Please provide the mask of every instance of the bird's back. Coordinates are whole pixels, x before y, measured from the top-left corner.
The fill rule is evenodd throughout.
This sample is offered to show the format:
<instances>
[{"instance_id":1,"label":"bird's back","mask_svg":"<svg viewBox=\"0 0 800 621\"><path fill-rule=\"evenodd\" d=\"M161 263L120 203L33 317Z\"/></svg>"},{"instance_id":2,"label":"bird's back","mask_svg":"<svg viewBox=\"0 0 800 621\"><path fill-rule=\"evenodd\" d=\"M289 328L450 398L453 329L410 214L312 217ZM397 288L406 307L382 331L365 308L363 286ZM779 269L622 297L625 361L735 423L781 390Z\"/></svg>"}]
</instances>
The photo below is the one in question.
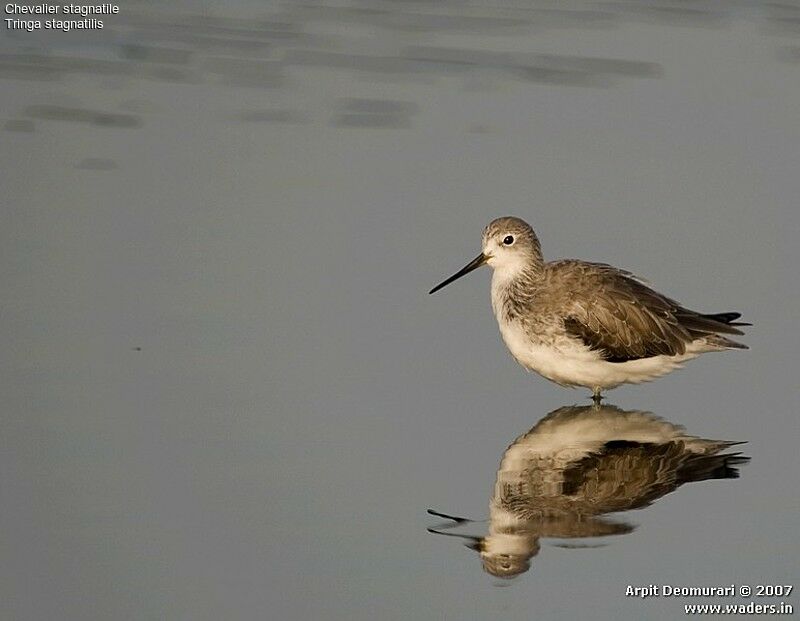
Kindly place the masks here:
<instances>
[{"instance_id":1,"label":"bird's back","mask_svg":"<svg viewBox=\"0 0 800 621\"><path fill-rule=\"evenodd\" d=\"M674 300L656 291L631 273L606 264L572 260L562 260L545 264L541 289L547 293L539 299L545 312L557 314L563 318L565 331L569 336L579 339L592 349L602 350L608 361L623 361L661 355L675 356L685 353L688 345L698 339L707 339L710 344L722 348L743 346L723 336L727 334L739 335L743 334L737 327L738 313L703 314L686 308Z\"/></svg>"}]
</instances>

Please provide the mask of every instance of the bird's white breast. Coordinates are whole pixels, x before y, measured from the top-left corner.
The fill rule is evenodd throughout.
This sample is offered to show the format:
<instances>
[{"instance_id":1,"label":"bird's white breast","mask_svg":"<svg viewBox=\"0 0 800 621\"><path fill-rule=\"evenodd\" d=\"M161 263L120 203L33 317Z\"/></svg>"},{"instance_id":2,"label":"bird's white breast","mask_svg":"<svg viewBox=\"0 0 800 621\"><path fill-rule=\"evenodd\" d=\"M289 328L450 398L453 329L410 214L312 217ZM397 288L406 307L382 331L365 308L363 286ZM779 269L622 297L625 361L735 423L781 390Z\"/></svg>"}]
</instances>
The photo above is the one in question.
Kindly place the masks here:
<instances>
[{"instance_id":1,"label":"bird's white breast","mask_svg":"<svg viewBox=\"0 0 800 621\"><path fill-rule=\"evenodd\" d=\"M608 362L601 357L599 352L590 349L575 339L564 337L554 339L550 342L538 339L527 333L519 321L506 319L501 314L497 318L502 337L511 354L525 368L538 373L548 379L565 386L584 386L590 388L599 387L605 389L612 388L624 383L640 383L655 379L681 366L683 362L696 357L703 348L699 343L697 349L690 346L686 354L678 356L656 356L623 362Z\"/></svg>"}]
</instances>

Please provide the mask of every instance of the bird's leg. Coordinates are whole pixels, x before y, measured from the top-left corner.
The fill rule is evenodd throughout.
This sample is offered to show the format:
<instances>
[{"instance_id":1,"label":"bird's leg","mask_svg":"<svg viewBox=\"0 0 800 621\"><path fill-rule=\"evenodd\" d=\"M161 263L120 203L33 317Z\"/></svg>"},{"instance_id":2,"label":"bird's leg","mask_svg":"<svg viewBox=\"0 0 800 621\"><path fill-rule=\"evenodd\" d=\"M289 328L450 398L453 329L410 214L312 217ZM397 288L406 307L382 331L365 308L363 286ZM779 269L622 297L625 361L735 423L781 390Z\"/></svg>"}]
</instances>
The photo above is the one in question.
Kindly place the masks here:
<instances>
[{"instance_id":1,"label":"bird's leg","mask_svg":"<svg viewBox=\"0 0 800 621\"><path fill-rule=\"evenodd\" d=\"M595 406L599 406L603 398L601 394L602 387L596 385L593 389L593 394L592 399Z\"/></svg>"}]
</instances>

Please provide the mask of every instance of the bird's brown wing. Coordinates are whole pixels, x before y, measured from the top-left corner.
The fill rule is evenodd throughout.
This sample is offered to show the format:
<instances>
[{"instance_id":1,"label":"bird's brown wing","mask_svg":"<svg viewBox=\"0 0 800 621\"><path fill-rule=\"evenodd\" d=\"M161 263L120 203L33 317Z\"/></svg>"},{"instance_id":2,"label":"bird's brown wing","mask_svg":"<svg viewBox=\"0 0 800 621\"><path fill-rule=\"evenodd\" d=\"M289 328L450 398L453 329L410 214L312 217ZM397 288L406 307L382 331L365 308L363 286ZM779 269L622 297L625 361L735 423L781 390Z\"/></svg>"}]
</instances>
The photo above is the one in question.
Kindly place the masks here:
<instances>
[{"instance_id":1,"label":"bird's brown wing","mask_svg":"<svg viewBox=\"0 0 800 621\"><path fill-rule=\"evenodd\" d=\"M581 339L590 348L601 352L606 360L618 362L661 355L677 355L685 353L687 344L698 338L721 333L743 334L726 321L686 309L675 301L655 291L629 273L608 265L575 261L566 261L550 264L553 277L565 291L571 309L563 323L568 335ZM737 346L732 341L719 337L720 345ZM738 318L738 314L732 313L729 317Z\"/></svg>"},{"instance_id":2,"label":"bird's brown wing","mask_svg":"<svg viewBox=\"0 0 800 621\"><path fill-rule=\"evenodd\" d=\"M591 503L598 514L617 511L625 511L646 506L662 496L674 490L678 486L677 475L680 465L689 458L682 442L670 442L662 444L614 441L609 443L598 452L590 455L572 465L564 474L564 493Z\"/></svg>"}]
</instances>

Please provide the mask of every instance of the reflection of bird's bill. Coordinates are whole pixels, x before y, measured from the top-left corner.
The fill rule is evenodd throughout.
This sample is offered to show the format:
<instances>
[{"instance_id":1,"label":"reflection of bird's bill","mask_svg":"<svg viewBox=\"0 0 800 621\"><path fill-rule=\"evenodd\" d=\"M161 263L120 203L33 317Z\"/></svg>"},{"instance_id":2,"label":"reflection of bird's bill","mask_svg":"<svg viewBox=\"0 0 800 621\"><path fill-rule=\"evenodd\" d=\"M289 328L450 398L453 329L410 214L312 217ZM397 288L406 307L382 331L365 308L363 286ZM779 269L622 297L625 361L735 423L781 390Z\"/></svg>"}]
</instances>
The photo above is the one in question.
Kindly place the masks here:
<instances>
[{"instance_id":1,"label":"reflection of bird's bill","mask_svg":"<svg viewBox=\"0 0 800 621\"><path fill-rule=\"evenodd\" d=\"M455 528L464 524L477 522L468 518L459 517L439 512L428 508L427 513L434 516L443 518L449 521L434 527L430 527L426 530L431 534L435 534L463 539L468 542L464 544L469 548L480 552L483 547L483 538L476 536L450 532L444 532L444 531Z\"/></svg>"},{"instance_id":2,"label":"reflection of bird's bill","mask_svg":"<svg viewBox=\"0 0 800 621\"><path fill-rule=\"evenodd\" d=\"M428 529L428 532L437 535L443 535L446 537L456 537L460 539L466 539L469 543L463 544L472 550L480 552L483 547L483 538L472 535L466 535L459 533L446 533L444 531L477 521L459 517L445 513L428 509L428 514L443 518L450 521Z\"/></svg>"},{"instance_id":3,"label":"reflection of bird's bill","mask_svg":"<svg viewBox=\"0 0 800 621\"><path fill-rule=\"evenodd\" d=\"M482 253L474 259L460 270L444 281L434 287L428 294L432 294L465 275L484 265L488 261L490 257Z\"/></svg>"},{"instance_id":4,"label":"reflection of bird's bill","mask_svg":"<svg viewBox=\"0 0 800 621\"><path fill-rule=\"evenodd\" d=\"M439 512L435 510L428 508L427 513L434 516L443 518L447 520L450 520L456 524L453 524L448 524L448 528L458 524L468 523L476 521L468 518L459 517Z\"/></svg>"},{"instance_id":5,"label":"reflection of bird's bill","mask_svg":"<svg viewBox=\"0 0 800 621\"><path fill-rule=\"evenodd\" d=\"M434 534L451 537L459 538L468 541L464 544L469 548L478 551L482 550L483 544L483 538L476 536L457 533L445 532L444 528L436 528L428 527L427 532Z\"/></svg>"}]
</instances>

